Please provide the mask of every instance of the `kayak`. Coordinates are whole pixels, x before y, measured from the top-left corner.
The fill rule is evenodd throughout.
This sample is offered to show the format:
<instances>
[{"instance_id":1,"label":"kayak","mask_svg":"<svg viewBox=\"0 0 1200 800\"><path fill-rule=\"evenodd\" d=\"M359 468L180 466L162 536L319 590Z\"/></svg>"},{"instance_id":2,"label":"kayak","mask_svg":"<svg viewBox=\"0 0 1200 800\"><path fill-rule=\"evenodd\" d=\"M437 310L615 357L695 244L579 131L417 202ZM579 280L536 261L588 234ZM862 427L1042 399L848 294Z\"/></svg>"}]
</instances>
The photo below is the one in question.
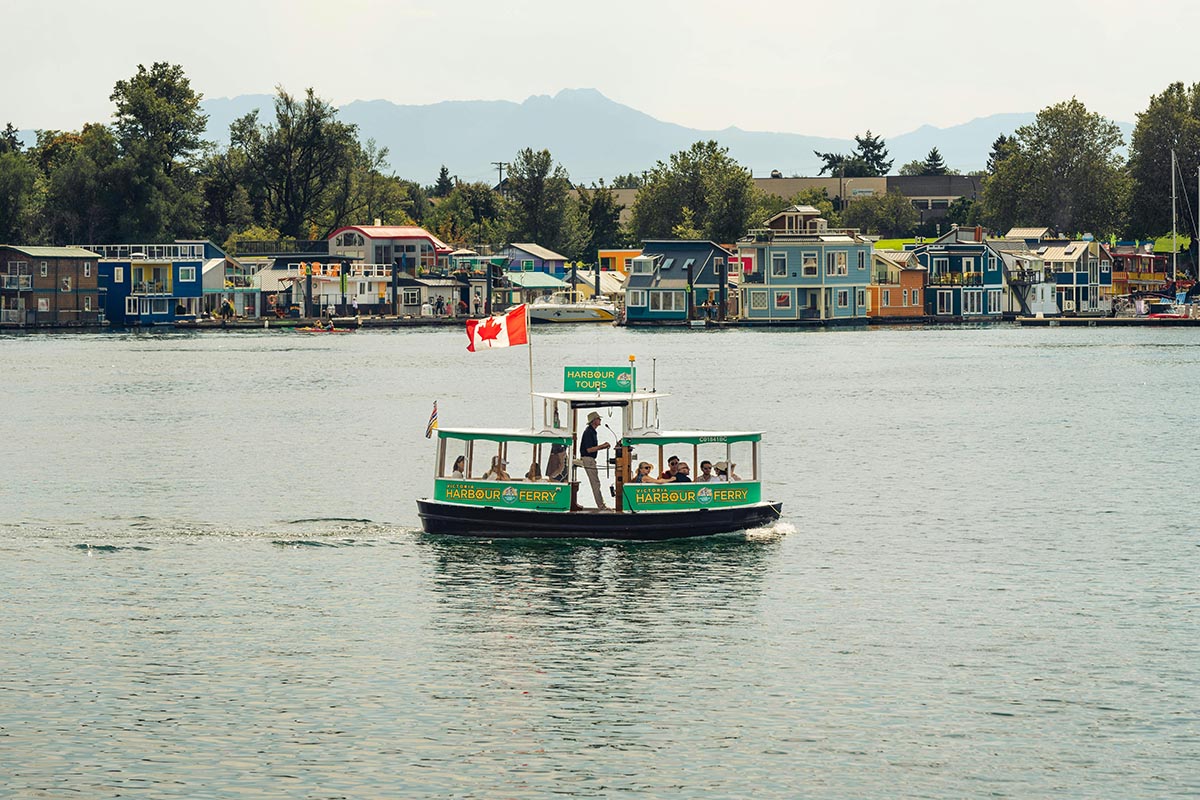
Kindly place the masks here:
<instances>
[{"instance_id":1,"label":"kayak","mask_svg":"<svg viewBox=\"0 0 1200 800\"><path fill-rule=\"evenodd\" d=\"M336 328L330 329L308 326L310 327L298 327L294 329L300 332L313 333L351 333L355 330L351 328Z\"/></svg>"}]
</instances>

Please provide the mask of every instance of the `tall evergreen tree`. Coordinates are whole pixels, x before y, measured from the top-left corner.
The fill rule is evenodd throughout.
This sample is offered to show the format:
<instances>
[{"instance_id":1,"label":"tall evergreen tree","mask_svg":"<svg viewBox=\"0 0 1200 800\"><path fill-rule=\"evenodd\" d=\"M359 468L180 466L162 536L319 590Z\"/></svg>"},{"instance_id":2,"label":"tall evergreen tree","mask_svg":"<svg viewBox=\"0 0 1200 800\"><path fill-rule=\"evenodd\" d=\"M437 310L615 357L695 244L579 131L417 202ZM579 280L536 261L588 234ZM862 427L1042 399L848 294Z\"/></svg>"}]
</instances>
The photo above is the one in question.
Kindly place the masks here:
<instances>
[{"instance_id":1,"label":"tall evergreen tree","mask_svg":"<svg viewBox=\"0 0 1200 800\"><path fill-rule=\"evenodd\" d=\"M948 171L944 161L937 147L933 147L929 152L922 166L922 170L920 174L924 176L937 176L946 175Z\"/></svg>"},{"instance_id":2,"label":"tall evergreen tree","mask_svg":"<svg viewBox=\"0 0 1200 800\"><path fill-rule=\"evenodd\" d=\"M433 187L432 194L433 196L441 198L448 196L454 187L454 183L449 174L448 168L443 164L440 169L438 177Z\"/></svg>"},{"instance_id":3,"label":"tall evergreen tree","mask_svg":"<svg viewBox=\"0 0 1200 800\"><path fill-rule=\"evenodd\" d=\"M882 176L887 175L893 164L893 160L889 159L885 142L882 137L873 134L869 129L863 136L855 136L856 146L855 155L864 162L869 172L869 176Z\"/></svg>"},{"instance_id":4,"label":"tall evergreen tree","mask_svg":"<svg viewBox=\"0 0 1200 800\"><path fill-rule=\"evenodd\" d=\"M999 164L1012 154L1016 142L1015 137L1010 137L1004 134L1000 134L993 143L986 166L986 170L987 174L995 174Z\"/></svg>"},{"instance_id":5,"label":"tall evergreen tree","mask_svg":"<svg viewBox=\"0 0 1200 800\"><path fill-rule=\"evenodd\" d=\"M552 249L565 248L570 233L565 226L571 186L568 173L562 165L556 163L548 150L535 151L529 147L517 152L510 169L507 194L510 204L510 234L513 241L534 242Z\"/></svg>"}]
</instances>

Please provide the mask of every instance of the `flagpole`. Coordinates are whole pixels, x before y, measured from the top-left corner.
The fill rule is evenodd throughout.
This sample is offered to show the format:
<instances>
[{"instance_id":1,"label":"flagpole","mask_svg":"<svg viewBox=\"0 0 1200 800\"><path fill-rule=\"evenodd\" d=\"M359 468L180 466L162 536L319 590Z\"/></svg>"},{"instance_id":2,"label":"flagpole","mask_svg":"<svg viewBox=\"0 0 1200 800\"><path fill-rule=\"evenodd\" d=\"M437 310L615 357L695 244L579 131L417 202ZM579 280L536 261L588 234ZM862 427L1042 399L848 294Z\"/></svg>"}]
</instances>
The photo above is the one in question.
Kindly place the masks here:
<instances>
[{"instance_id":1,"label":"flagpole","mask_svg":"<svg viewBox=\"0 0 1200 800\"><path fill-rule=\"evenodd\" d=\"M525 313L526 333L529 362L529 372L531 415L531 430L536 429L535 418L535 405L534 392L533 369L532 342L529 307L527 302L525 305Z\"/></svg>"}]
</instances>

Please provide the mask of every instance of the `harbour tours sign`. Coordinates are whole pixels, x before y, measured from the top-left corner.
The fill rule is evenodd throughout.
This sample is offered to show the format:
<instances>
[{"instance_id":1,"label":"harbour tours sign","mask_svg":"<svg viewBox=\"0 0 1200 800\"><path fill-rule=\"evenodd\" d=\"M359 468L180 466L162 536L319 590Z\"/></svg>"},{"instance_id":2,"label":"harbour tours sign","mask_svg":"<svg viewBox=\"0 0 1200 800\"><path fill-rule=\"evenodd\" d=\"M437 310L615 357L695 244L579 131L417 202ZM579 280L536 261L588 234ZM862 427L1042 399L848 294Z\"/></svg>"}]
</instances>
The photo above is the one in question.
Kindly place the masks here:
<instances>
[{"instance_id":1,"label":"harbour tours sign","mask_svg":"<svg viewBox=\"0 0 1200 800\"><path fill-rule=\"evenodd\" d=\"M471 481L438 479L435 488L435 499L448 502L481 506L549 511L566 511L569 506L570 491L567 485L547 482L509 483L486 481Z\"/></svg>"},{"instance_id":2,"label":"harbour tours sign","mask_svg":"<svg viewBox=\"0 0 1200 800\"><path fill-rule=\"evenodd\" d=\"M564 367L564 392L631 392L633 387L633 378L632 367L625 366L617 367L569 367Z\"/></svg>"},{"instance_id":3,"label":"harbour tours sign","mask_svg":"<svg viewBox=\"0 0 1200 800\"><path fill-rule=\"evenodd\" d=\"M625 506L628 510L637 511L718 508L747 505L760 502L761 497L760 484L756 482L730 483L714 483L657 484L625 484L624 489Z\"/></svg>"}]
</instances>

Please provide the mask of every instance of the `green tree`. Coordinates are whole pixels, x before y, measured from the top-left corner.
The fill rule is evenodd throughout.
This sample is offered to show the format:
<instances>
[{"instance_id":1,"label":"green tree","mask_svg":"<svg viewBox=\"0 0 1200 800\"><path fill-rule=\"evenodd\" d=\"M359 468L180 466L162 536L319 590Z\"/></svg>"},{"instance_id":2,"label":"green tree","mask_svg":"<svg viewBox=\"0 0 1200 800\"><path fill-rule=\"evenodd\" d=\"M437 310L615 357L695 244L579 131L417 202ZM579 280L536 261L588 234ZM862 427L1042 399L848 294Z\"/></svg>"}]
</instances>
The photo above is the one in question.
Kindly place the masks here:
<instances>
[{"instance_id":1,"label":"green tree","mask_svg":"<svg viewBox=\"0 0 1200 800\"><path fill-rule=\"evenodd\" d=\"M121 158L113 131L105 125L89 124L78 134L41 138L39 146L46 144L54 153L43 159L46 166L44 181L46 189L43 212L43 238L57 244L99 243L119 239L119 220L128 210L120 185Z\"/></svg>"},{"instance_id":2,"label":"green tree","mask_svg":"<svg viewBox=\"0 0 1200 800\"><path fill-rule=\"evenodd\" d=\"M248 190L247 160L243 151L235 148L230 148L212 153L198 167L202 197L201 221L206 237L217 242L225 241L237 231L245 230L253 224L254 216Z\"/></svg>"},{"instance_id":3,"label":"green tree","mask_svg":"<svg viewBox=\"0 0 1200 800\"><path fill-rule=\"evenodd\" d=\"M349 172L355 169L360 153L357 143L355 126L337 120L337 109L308 89L302 101L278 87L275 102L275 119L272 125L259 124L257 110L234 122L231 128L231 146L245 153L249 175L253 182L249 191L259 219L288 237L307 238L315 230L320 233L322 221L328 222L336 191L344 191Z\"/></svg>"},{"instance_id":4,"label":"green tree","mask_svg":"<svg viewBox=\"0 0 1200 800\"><path fill-rule=\"evenodd\" d=\"M31 233L35 206L35 186L37 179L37 170L23 154L7 150L0 153L0 242L21 243L28 240Z\"/></svg>"},{"instance_id":5,"label":"green tree","mask_svg":"<svg viewBox=\"0 0 1200 800\"><path fill-rule=\"evenodd\" d=\"M529 147L517 153L511 165L507 186L511 241L534 242L554 250L565 249L571 232L566 225L571 186L568 173L562 165L556 163L548 150L535 151Z\"/></svg>"},{"instance_id":6,"label":"green tree","mask_svg":"<svg viewBox=\"0 0 1200 800\"><path fill-rule=\"evenodd\" d=\"M593 186L590 191L580 187L578 201L580 214L586 228L587 238L582 247L582 258L590 264L598 257L598 250L603 247L616 245L621 241L620 220L620 212L625 207L618 203L612 190L601 180L598 186Z\"/></svg>"},{"instance_id":7,"label":"green tree","mask_svg":"<svg viewBox=\"0 0 1200 800\"><path fill-rule=\"evenodd\" d=\"M1088 112L1083 103L1074 99L1043 109L1034 122L1016 130L1010 153L996 165L996 171L983 184L984 217L992 227L1005 230L1015 225L1045 225L1067 233L1088 232L1105 237L1121 229L1128 195L1128 181L1120 151L1123 143L1118 126L1098 114Z\"/></svg>"},{"instance_id":8,"label":"green tree","mask_svg":"<svg viewBox=\"0 0 1200 800\"><path fill-rule=\"evenodd\" d=\"M612 179L611 188L616 189L640 189L643 184L643 177L641 174L629 173L624 175L619 175Z\"/></svg>"},{"instance_id":9,"label":"green tree","mask_svg":"<svg viewBox=\"0 0 1200 800\"><path fill-rule=\"evenodd\" d=\"M920 174L924 176L939 176L948 174L948 170L944 161L937 147L933 147L929 152L922 166L922 170Z\"/></svg>"},{"instance_id":10,"label":"green tree","mask_svg":"<svg viewBox=\"0 0 1200 800\"><path fill-rule=\"evenodd\" d=\"M121 157L112 171L112 181L125 201L125 207L117 217L117 236L132 241L160 241L198 232L200 199L193 158L204 143L201 138L208 118L200 109L201 94L194 91L180 66L158 61L150 69L140 64L134 76L116 83L110 98L115 104L114 129Z\"/></svg>"},{"instance_id":11,"label":"green tree","mask_svg":"<svg viewBox=\"0 0 1200 800\"><path fill-rule=\"evenodd\" d=\"M918 176L922 175L925 168L925 161L918 159L903 164L897 173L902 176Z\"/></svg>"},{"instance_id":12,"label":"green tree","mask_svg":"<svg viewBox=\"0 0 1200 800\"><path fill-rule=\"evenodd\" d=\"M1181 82L1175 82L1159 94L1152 96L1145 111L1139 112L1130 147L1129 170L1132 181L1130 205L1130 233L1140 238L1158 235L1171 229L1171 152L1175 151L1177 162L1177 193L1188 200L1179 207L1200 208L1195 202L1195 177L1200 166L1200 82L1187 87ZM1185 212L1180 219L1191 219Z\"/></svg>"},{"instance_id":13,"label":"green tree","mask_svg":"<svg viewBox=\"0 0 1200 800\"><path fill-rule=\"evenodd\" d=\"M462 244L483 244L500 245L506 237L506 227L503 220L505 209L504 202L488 183L482 182L458 183L446 197L432 207L426 220L428 227L445 241Z\"/></svg>"},{"instance_id":14,"label":"green tree","mask_svg":"<svg viewBox=\"0 0 1200 800\"><path fill-rule=\"evenodd\" d=\"M853 153L849 155L838 153L822 153L818 151L813 151L815 155L823 161L823 166L817 175L824 175L828 172L829 176L840 177L868 177L873 175L869 165L860 157Z\"/></svg>"},{"instance_id":15,"label":"green tree","mask_svg":"<svg viewBox=\"0 0 1200 800\"><path fill-rule=\"evenodd\" d=\"M686 240L703 238L703 232L696 226L694 213L691 208L685 206L682 210L680 222L672 228L671 232L672 238Z\"/></svg>"},{"instance_id":16,"label":"green tree","mask_svg":"<svg viewBox=\"0 0 1200 800\"><path fill-rule=\"evenodd\" d=\"M848 204L843 212L843 218L846 225L887 238L900 238L910 236L917 226L919 219L918 213L908 198L897 190L883 195L877 195L858 199Z\"/></svg>"},{"instance_id":17,"label":"green tree","mask_svg":"<svg viewBox=\"0 0 1200 800\"><path fill-rule=\"evenodd\" d=\"M9 122L0 134L0 154L21 152L22 144L19 137L18 132L13 123Z\"/></svg>"},{"instance_id":18,"label":"green tree","mask_svg":"<svg viewBox=\"0 0 1200 800\"><path fill-rule=\"evenodd\" d=\"M650 172L631 210L631 228L638 239L670 237L674 228L684 222L683 208L691 209L694 227L705 237L720 242L734 242L746 232L758 202L753 181L748 172L728 155L728 149L721 147L714 141L694 143L689 149L671 155L668 162L658 162Z\"/></svg>"},{"instance_id":19,"label":"green tree","mask_svg":"<svg viewBox=\"0 0 1200 800\"><path fill-rule=\"evenodd\" d=\"M882 137L873 134L869 129L863 136L855 136L856 146L854 155L864 163L868 171L868 176L882 176L887 175L893 163L888 157L888 152L885 142Z\"/></svg>"},{"instance_id":20,"label":"green tree","mask_svg":"<svg viewBox=\"0 0 1200 800\"><path fill-rule=\"evenodd\" d=\"M1010 137L1001 133L993 143L986 166L986 174L995 174L999 164L1007 158L1013 151L1015 147L1016 141L1014 137Z\"/></svg>"},{"instance_id":21,"label":"green tree","mask_svg":"<svg viewBox=\"0 0 1200 800\"><path fill-rule=\"evenodd\" d=\"M438 177L430 193L433 197L443 198L449 195L455 185L449 174L448 168L443 164L440 169Z\"/></svg>"}]
</instances>

